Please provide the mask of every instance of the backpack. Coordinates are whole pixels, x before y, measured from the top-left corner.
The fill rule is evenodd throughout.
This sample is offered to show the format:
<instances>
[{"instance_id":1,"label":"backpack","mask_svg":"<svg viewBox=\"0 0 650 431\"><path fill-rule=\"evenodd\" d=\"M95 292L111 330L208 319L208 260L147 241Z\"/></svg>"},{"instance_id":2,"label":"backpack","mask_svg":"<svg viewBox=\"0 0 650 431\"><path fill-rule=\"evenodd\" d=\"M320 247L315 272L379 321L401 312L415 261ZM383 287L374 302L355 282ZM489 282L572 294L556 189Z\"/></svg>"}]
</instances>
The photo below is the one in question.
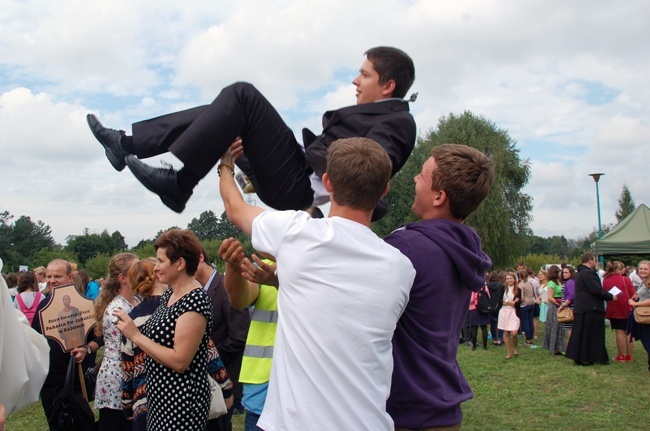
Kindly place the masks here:
<instances>
[{"instance_id":1,"label":"backpack","mask_svg":"<svg viewBox=\"0 0 650 431\"><path fill-rule=\"evenodd\" d=\"M477 311L484 314L489 314L494 313L495 309L491 301L489 291L486 286L485 286L478 291Z\"/></svg>"},{"instance_id":2,"label":"backpack","mask_svg":"<svg viewBox=\"0 0 650 431\"><path fill-rule=\"evenodd\" d=\"M28 308L19 293L16 297L16 301L17 300L21 311L26 317L31 327L32 322L40 301L42 293L41 292L37 292L34 299L32 306Z\"/></svg>"}]
</instances>

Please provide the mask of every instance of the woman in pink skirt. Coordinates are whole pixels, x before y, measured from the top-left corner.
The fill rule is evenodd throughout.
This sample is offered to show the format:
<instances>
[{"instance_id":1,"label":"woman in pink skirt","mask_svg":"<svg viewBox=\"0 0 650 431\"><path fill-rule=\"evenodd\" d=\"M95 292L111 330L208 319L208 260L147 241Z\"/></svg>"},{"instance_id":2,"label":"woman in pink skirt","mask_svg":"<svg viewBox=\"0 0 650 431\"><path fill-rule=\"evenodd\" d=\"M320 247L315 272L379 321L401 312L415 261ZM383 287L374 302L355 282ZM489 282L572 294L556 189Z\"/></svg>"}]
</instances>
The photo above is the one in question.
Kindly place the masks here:
<instances>
[{"instance_id":1,"label":"woman in pink skirt","mask_svg":"<svg viewBox=\"0 0 650 431\"><path fill-rule=\"evenodd\" d=\"M512 355L519 356L517 335L520 324L519 312L520 314L521 292L516 283L516 274L513 272L507 272L505 280L505 286L501 309L500 308L498 319L498 329L503 330L506 350L507 354L505 359L510 359Z\"/></svg>"}]
</instances>

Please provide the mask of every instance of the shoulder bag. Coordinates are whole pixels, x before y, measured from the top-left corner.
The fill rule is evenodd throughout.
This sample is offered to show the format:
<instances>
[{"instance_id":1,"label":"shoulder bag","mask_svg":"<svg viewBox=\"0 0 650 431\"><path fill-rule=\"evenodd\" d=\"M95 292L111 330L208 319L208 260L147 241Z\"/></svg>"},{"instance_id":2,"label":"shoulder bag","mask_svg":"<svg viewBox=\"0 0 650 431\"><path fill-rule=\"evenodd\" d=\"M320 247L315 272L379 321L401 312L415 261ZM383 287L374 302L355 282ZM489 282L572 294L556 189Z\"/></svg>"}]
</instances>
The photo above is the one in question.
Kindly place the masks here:
<instances>
[{"instance_id":1,"label":"shoulder bag","mask_svg":"<svg viewBox=\"0 0 650 431\"><path fill-rule=\"evenodd\" d=\"M637 306L634 310L634 318L637 323L642 324L650 324L650 306Z\"/></svg>"},{"instance_id":2,"label":"shoulder bag","mask_svg":"<svg viewBox=\"0 0 650 431\"><path fill-rule=\"evenodd\" d=\"M208 379L210 387L211 396L211 400L208 419L214 419L226 414L228 411L226 407L221 388L214 378L208 374Z\"/></svg>"},{"instance_id":3,"label":"shoulder bag","mask_svg":"<svg viewBox=\"0 0 650 431\"><path fill-rule=\"evenodd\" d=\"M561 323L568 323L573 322L574 318L573 308L565 307L560 310L558 307L557 314L558 322Z\"/></svg>"}]
</instances>

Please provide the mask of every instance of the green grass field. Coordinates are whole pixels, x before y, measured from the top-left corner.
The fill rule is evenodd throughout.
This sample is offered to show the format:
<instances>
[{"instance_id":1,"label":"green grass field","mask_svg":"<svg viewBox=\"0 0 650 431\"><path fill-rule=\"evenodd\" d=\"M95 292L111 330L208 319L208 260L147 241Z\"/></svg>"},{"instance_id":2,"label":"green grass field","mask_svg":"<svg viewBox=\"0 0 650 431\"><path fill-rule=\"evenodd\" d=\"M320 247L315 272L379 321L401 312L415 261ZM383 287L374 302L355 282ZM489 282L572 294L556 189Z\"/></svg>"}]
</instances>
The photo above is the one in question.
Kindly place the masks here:
<instances>
[{"instance_id":1,"label":"green grass field","mask_svg":"<svg viewBox=\"0 0 650 431\"><path fill-rule=\"evenodd\" d=\"M650 429L650 409L647 408L650 378L647 371L647 356L641 344L637 341L633 363L614 363L604 366L582 367L563 357L550 355L548 351L541 348L532 349L520 344L520 356L506 361L503 347L496 347L489 343L488 351L478 350L474 351L463 345L459 346L458 359L476 397L463 404L464 418L462 428L466 430L644 430ZM47 431L47 426L40 403L35 404L10 416L7 423L6 431ZM610 358L616 355L613 332L607 327L607 345ZM243 415L233 418L235 431L243 431ZM541 335L535 344L541 345Z\"/></svg>"}]
</instances>

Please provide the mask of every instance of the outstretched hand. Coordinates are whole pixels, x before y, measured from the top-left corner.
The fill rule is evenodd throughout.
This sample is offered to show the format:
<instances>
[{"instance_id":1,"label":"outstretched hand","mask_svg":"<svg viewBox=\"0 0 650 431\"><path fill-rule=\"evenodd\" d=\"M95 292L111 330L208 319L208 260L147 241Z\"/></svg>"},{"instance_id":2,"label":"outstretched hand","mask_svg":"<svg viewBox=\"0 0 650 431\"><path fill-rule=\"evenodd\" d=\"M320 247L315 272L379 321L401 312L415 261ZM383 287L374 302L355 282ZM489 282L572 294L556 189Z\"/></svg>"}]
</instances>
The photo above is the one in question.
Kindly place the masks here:
<instances>
[{"instance_id":1,"label":"outstretched hand","mask_svg":"<svg viewBox=\"0 0 650 431\"><path fill-rule=\"evenodd\" d=\"M252 255L253 263L249 258L244 258L241 266L242 272L242 276L253 283L278 287L279 283L277 275L275 271L275 265L270 265L264 262L257 256L254 254Z\"/></svg>"},{"instance_id":2,"label":"outstretched hand","mask_svg":"<svg viewBox=\"0 0 650 431\"><path fill-rule=\"evenodd\" d=\"M243 147L241 138L237 138L231 145L227 151L221 156L221 163L227 165L234 166L234 161L243 154Z\"/></svg>"},{"instance_id":3,"label":"outstretched hand","mask_svg":"<svg viewBox=\"0 0 650 431\"><path fill-rule=\"evenodd\" d=\"M222 260L223 260L228 264L239 268L242 264L245 256L240 242L231 237L223 241L220 246L218 252Z\"/></svg>"},{"instance_id":4,"label":"outstretched hand","mask_svg":"<svg viewBox=\"0 0 650 431\"><path fill-rule=\"evenodd\" d=\"M231 145L226 153L230 153L231 156L233 161L240 157L243 153L243 143L242 139L238 137Z\"/></svg>"},{"instance_id":5,"label":"outstretched hand","mask_svg":"<svg viewBox=\"0 0 650 431\"><path fill-rule=\"evenodd\" d=\"M117 322L115 323L117 327L126 338L132 341L140 332L133 321L126 312L120 309L113 310L113 315L118 318Z\"/></svg>"}]
</instances>

